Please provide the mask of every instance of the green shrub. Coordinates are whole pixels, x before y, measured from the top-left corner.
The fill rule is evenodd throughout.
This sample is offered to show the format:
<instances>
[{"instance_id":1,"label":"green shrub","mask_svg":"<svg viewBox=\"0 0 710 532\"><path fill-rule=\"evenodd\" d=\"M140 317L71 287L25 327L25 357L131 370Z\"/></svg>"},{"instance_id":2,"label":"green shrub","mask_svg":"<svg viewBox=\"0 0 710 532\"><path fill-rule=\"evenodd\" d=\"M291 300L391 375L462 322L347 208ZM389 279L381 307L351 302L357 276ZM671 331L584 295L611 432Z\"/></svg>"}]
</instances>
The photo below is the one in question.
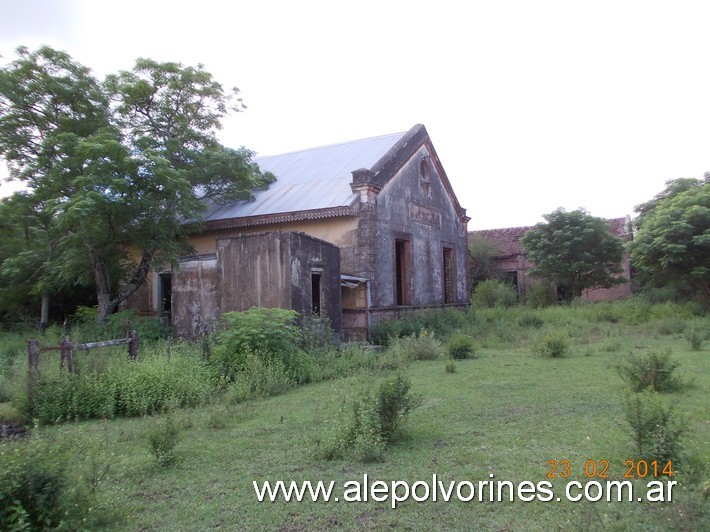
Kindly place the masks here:
<instances>
[{"instance_id":1,"label":"green shrub","mask_svg":"<svg viewBox=\"0 0 710 532\"><path fill-rule=\"evenodd\" d=\"M569 347L569 343L566 337L559 333L551 333L537 340L533 346L533 353L534 353L540 356L551 358L559 358L566 354Z\"/></svg>"},{"instance_id":2,"label":"green shrub","mask_svg":"<svg viewBox=\"0 0 710 532\"><path fill-rule=\"evenodd\" d=\"M475 289L472 296L471 301L474 306L478 308L509 307L515 306L518 302L518 297L516 289L512 286L501 281L495 280L487 280L478 284Z\"/></svg>"},{"instance_id":3,"label":"green shrub","mask_svg":"<svg viewBox=\"0 0 710 532\"><path fill-rule=\"evenodd\" d=\"M684 335L689 345L693 351L700 351L708 335L707 331L698 324L694 324L686 330Z\"/></svg>"},{"instance_id":4,"label":"green shrub","mask_svg":"<svg viewBox=\"0 0 710 532\"><path fill-rule=\"evenodd\" d=\"M518 322L521 327L540 329L544 324L544 320L539 316L535 314L529 313L525 313L519 318Z\"/></svg>"},{"instance_id":5,"label":"green shrub","mask_svg":"<svg viewBox=\"0 0 710 532\"><path fill-rule=\"evenodd\" d=\"M408 379L402 376L395 376L381 382L376 392L371 389L360 394L352 403L349 415L342 409L338 416L340 426L321 451L326 459L342 458L352 455L358 460L364 462L380 461L387 445L397 440L402 434L402 427L409 413L418 406L418 401L411 393L411 385Z\"/></svg>"},{"instance_id":6,"label":"green shrub","mask_svg":"<svg viewBox=\"0 0 710 532\"><path fill-rule=\"evenodd\" d=\"M371 341L378 345L388 345L393 339L416 335L425 329L443 337L457 330L470 325L475 318L473 313L456 309L440 309L428 311L412 311L398 318L385 320L374 325L371 329Z\"/></svg>"},{"instance_id":7,"label":"green shrub","mask_svg":"<svg viewBox=\"0 0 710 532\"><path fill-rule=\"evenodd\" d=\"M286 367L283 362L277 359L270 359L259 353L247 353L244 365L238 373L234 382L229 386L226 397L228 402L237 403L252 399L267 397L280 394L293 387L297 384L289 375Z\"/></svg>"},{"instance_id":8,"label":"green shrub","mask_svg":"<svg viewBox=\"0 0 710 532\"><path fill-rule=\"evenodd\" d=\"M179 430L170 414L163 419L158 420L155 428L148 433L148 442L150 451L152 452L160 466L167 466L175 463L175 448L179 440Z\"/></svg>"},{"instance_id":9,"label":"green shrub","mask_svg":"<svg viewBox=\"0 0 710 532\"><path fill-rule=\"evenodd\" d=\"M448 354L453 359L464 359L475 358L476 348L475 341L469 336L460 334L450 338L448 345Z\"/></svg>"},{"instance_id":10,"label":"green shrub","mask_svg":"<svg viewBox=\"0 0 710 532\"><path fill-rule=\"evenodd\" d=\"M96 307L79 307L70 321L73 325L71 335L75 342L89 337L93 340L125 338L129 330L136 330L142 343L150 343L167 338L172 335L172 329L168 324L161 322L160 318L140 316L135 309L127 309L108 316L104 325L95 323L96 315Z\"/></svg>"},{"instance_id":11,"label":"green shrub","mask_svg":"<svg viewBox=\"0 0 710 532\"><path fill-rule=\"evenodd\" d=\"M624 382L636 393L646 389L658 392L673 392L682 386L682 381L673 373L680 364L672 359L670 348L662 352L652 351L642 355L630 353L623 364L617 365L617 371Z\"/></svg>"},{"instance_id":12,"label":"green shrub","mask_svg":"<svg viewBox=\"0 0 710 532\"><path fill-rule=\"evenodd\" d=\"M457 368L456 361L453 359L448 359L445 366L445 371L448 373L455 373Z\"/></svg>"},{"instance_id":13,"label":"green shrub","mask_svg":"<svg viewBox=\"0 0 710 532\"><path fill-rule=\"evenodd\" d=\"M225 325L216 336L212 362L219 375L226 380L234 382L240 372L246 369L248 356L252 354L263 358L263 362L268 366L278 361L296 382L309 382L308 374L310 367L310 362L300 349L301 333L295 321L298 315L295 311L276 308L253 308L245 312L231 312L223 315Z\"/></svg>"},{"instance_id":14,"label":"green shrub","mask_svg":"<svg viewBox=\"0 0 710 532\"><path fill-rule=\"evenodd\" d=\"M0 442L0 530L46 530L58 528L71 529L85 529L90 524L84 520L88 517L93 500L91 492L80 487L73 481L65 464L68 463L68 449L49 444L41 439L34 438L28 442Z\"/></svg>"},{"instance_id":15,"label":"green shrub","mask_svg":"<svg viewBox=\"0 0 710 532\"><path fill-rule=\"evenodd\" d=\"M551 284L542 282L533 282L528 288L526 292L525 302L526 306L533 308L540 308L552 306L558 303L555 289Z\"/></svg>"},{"instance_id":16,"label":"green shrub","mask_svg":"<svg viewBox=\"0 0 710 532\"><path fill-rule=\"evenodd\" d=\"M687 324L685 320L678 318L668 318L663 320L660 320L656 327L658 333L665 336L679 334L684 332L687 328Z\"/></svg>"},{"instance_id":17,"label":"green shrub","mask_svg":"<svg viewBox=\"0 0 710 532\"><path fill-rule=\"evenodd\" d=\"M401 338L393 338L388 349L398 357L407 358L411 360L433 360L441 357L445 350L443 344L436 338L434 333L424 329L417 335L413 335Z\"/></svg>"},{"instance_id":18,"label":"green shrub","mask_svg":"<svg viewBox=\"0 0 710 532\"><path fill-rule=\"evenodd\" d=\"M674 465L680 461L681 441L683 433L683 426L672 406L668 405L656 394L648 389L638 393L627 393L624 400L624 412L635 446L635 454L637 458L649 461L657 460L662 463L672 460Z\"/></svg>"},{"instance_id":19,"label":"green shrub","mask_svg":"<svg viewBox=\"0 0 710 532\"><path fill-rule=\"evenodd\" d=\"M302 316L298 321L300 329L300 347L305 351L309 352L332 348L340 345L340 338L333 330L330 319L315 315L313 316Z\"/></svg>"}]
</instances>

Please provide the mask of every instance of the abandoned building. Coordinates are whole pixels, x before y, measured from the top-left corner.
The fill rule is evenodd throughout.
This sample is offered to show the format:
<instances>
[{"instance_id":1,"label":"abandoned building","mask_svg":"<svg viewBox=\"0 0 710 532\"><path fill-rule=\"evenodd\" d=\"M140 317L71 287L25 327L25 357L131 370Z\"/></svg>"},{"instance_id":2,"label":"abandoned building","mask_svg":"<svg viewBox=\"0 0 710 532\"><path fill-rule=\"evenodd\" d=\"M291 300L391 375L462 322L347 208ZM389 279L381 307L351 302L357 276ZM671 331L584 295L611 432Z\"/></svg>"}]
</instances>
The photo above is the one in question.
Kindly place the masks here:
<instances>
[{"instance_id":1,"label":"abandoned building","mask_svg":"<svg viewBox=\"0 0 710 532\"><path fill-rule=\"evenodd\" d=\"M127 305L147 313L169 316L178 335L194 336L215 322L223 312L246 310L255 306L290 308L308 316L315 314L329 318L335 330L350 338L366 338L371 325L383 319L416 309L466 305L468 301L467 252L467 215L460 205L424 125L415 125L410 131L255 159L262 170L271 172L278 178L267 190L255 191L255 199L226 205L208 204L203 230L190 239L196 254L182 259L179 268L169 272L156 272L129 300Z\"/></svg>"},{"instance_id":2,"label":"abandoned building","mask_svg":"<svg viewBox=\"0 0 710 532\"><path fill-rule=\"evenodd\" d=\"M470 238L484 238L493 243L497 249L497 253L493 260L492 269L501 279L511 284L516 288L520 300L524 302L526 293L535 280L527 273L534 266L528 260L520 239L532 226L473 231L469 233ZM628 298L631 294L631 268L629 254L625 251L621 266L624 272L620 275L628 282L609 288L586 289L581 296L585 299L591 301L615 300ZM611 233L626 242L632 239L630 216L609 219Z\"/></svg>"}]
</instances>

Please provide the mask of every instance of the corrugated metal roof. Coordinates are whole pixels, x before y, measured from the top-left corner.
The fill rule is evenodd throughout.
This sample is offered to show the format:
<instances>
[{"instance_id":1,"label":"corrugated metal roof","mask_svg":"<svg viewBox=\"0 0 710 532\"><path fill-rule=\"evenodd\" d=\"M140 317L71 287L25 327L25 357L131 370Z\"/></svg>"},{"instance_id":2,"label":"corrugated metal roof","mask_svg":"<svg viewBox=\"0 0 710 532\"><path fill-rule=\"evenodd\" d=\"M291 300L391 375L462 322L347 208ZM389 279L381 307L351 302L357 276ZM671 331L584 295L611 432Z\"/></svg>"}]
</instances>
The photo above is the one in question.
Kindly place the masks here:
<instances>
[{"instance_id":1,"label":"corrugated metal roof","mask_svg":"<svg viewBox=\"0 0 710 532\"><path fill-rule=\"evenodd\" d=\"M253 159L263 171L271 171L278 179L266 190L254 192L255 200L250 202L242 201L227 205L209 204L205 221L216 221L236 218L277 214L282 213L350 206L356 198L350 187L353 170L373 167L407 132L403 132L277 155L260 157Z\"/></svg>"}]
</instances>

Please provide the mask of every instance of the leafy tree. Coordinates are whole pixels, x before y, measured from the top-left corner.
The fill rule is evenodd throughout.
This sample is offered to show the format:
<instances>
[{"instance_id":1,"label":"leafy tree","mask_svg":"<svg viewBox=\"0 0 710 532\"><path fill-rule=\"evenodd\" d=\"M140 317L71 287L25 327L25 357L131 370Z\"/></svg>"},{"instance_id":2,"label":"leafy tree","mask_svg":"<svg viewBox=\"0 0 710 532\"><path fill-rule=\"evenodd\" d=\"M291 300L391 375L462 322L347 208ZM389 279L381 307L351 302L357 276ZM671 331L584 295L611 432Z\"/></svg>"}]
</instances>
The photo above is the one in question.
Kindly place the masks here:
<instances>
[{"instance_id":1,"label":"leafy tree","mask_svg":"<svg viewBox=\"0 0 710 532\"><path fill-rule=\"evenodd\" d=\"M622 241L611 234L608 222L601 218L594 217L582 209L568 212L561 208L542 216L547 222L538 224L524 235L521 240L530 261L536 265L530 272L533 276L542 278L557 285L565 299L580 297L584 289L599 287L607 288L625 282L618 274L622 273L621 263L624 249Z\"/></svg>"},{"instance_id":2,"label":"leafy tree","mask_svg":"<svg viewBox=\"0 0 710 532\"><path fill-rule=\"evenodd\" d=\"M12 177L26 182L34 210L51 220L51 229L59 234L51 237L54 253L46 256L47 274L56 287L67 283L94 284L98 306L97 321L102 322L145 281L149 271L176 262L180 255L191 252L186 236L200 224L206 198L219 202L251 198L253 189L267 186L275 177L251 163L252 152L243 148L236 150L223 147L215 137L225 114L242 108L235 89L227 93L200 64L197 68L139 59L132 71L111 75L102 84L66 54L44 46L35 52L19 47L17 60L0 69L0 153L7 161Z\"/></svg>"},{"instance_id":3,"label":"leafy tree","mask_svg":"<svg viewBox=\"0 0 710 532\"><path fill-rule=\"evenodd\" d=\"M471 278L474 285L481 281L489 280L494 278L494 258L500 254L498 245L494 242L484 237L476 235L469 235L469 255L471 259Z\"/></svg>"},{"instance_id":4,"label":"leafy tree","mask_svg":"<svg viewBox=\"0 0 710 532\"><path fill-rule=\"evenodd\" d=\"M688 288L692 293L697 294L706 300L710 298L710 173L705 173L704 180L692 179L682 179L667 181L666 189L650 201L635 208L640 215L637 219L637 233L631 248L631 258L640 278L648 284L659 287L669 285Z\"/></svg>"}]
</instances>

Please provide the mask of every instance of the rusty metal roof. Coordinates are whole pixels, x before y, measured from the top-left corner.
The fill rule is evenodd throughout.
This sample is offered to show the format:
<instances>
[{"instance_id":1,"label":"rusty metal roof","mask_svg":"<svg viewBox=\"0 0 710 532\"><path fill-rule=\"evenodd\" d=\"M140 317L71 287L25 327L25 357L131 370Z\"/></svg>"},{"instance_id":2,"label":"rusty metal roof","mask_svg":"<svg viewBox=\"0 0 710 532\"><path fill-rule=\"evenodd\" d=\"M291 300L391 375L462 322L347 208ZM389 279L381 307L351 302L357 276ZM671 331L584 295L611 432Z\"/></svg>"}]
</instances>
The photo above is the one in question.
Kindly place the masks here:
<instances>
[{"instance_id":1,"label":"rusty metal roof","mask_svg":"<svg viewBox=\"0 0 710 532\"><path fill-rule=\"evenodd\" d=\"M277 155L258 157L254 160L262 170L271 172L278 178L267 190L255 191L255 201L242 201L227 205L209 204L205 219L209 222L239 218L348 207L356 200L356 195L351 191L352 171L361 168L371 168L408 132L403 132Z\"/></svg>"}]
</instances>

